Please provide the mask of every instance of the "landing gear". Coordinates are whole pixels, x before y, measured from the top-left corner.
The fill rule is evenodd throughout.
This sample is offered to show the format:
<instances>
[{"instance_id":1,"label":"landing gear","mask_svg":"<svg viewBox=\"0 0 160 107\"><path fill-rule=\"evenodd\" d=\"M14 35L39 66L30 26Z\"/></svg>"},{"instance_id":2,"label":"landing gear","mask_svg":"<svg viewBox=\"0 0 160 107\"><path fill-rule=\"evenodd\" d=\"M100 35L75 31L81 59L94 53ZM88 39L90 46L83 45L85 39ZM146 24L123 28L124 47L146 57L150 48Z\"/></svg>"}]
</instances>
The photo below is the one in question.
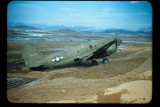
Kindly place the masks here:
<instances>
[{"instance_id":1,"label":"landing gear","mask_svg":"<svg viewBox=\"0 0 160 107\"><path fill-rule=\"evenodd\" d=\"M93 65L98 65L97 61L96 60L92 60L92 65L95 66Z\"/></svg>"},{"instance_id":2,"label":"landing gear","mask_svg":"<svg viewBox=\"0 0 160 107\"><path fill-rule=\"evenodd\" d=\"M105 64L109 63L109 60L107 58L103 58L103 63Z\"/></svg>"}]
</instances>

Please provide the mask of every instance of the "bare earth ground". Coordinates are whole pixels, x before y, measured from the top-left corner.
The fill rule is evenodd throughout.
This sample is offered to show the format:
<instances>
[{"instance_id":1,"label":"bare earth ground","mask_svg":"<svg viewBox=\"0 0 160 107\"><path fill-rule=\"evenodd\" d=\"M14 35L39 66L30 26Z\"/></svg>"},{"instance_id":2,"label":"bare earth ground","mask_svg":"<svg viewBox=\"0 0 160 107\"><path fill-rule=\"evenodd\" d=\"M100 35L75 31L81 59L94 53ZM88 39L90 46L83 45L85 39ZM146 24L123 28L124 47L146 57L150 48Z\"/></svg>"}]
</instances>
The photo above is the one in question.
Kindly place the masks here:
<instances>
[{"instance_id":1,"label":"bare earth ground","mask_svg":"<svg viewBox=\"0 0 160 107\"><path fill-rule=\"evenodd\" d=\"M149 103L152 98L152 48L151 44L131 43L123 43L122 46L129 46L124 50L120 51L116 54L109 56L110 64L101 64L97 66L87 67L71 67L67 68L55 69L50 70L50 69L43 71L33 71L28 69L24 67L17 68L17 72L13 73L14 72L8 72L6 77L19 77L32 78L37 80L38 82L33 85L20 88L7 89L7 97L10 102L17 103ZM12 62L15 58L8 58L8 62Z\"/></svg>"}]
</instances>

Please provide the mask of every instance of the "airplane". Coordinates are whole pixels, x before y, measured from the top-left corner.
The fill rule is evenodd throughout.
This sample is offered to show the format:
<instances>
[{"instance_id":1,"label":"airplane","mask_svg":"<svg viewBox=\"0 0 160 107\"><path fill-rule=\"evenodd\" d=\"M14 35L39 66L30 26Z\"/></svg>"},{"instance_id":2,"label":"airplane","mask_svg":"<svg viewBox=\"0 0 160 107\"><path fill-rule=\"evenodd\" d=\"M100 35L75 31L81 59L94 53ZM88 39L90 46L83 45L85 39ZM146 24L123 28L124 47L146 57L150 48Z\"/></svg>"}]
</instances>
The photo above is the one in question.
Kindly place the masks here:
<instances>
[{"instance_id":1,"label":"airplane","mask_svg":"<svg viewBox=\"0 0 160 107\"><path fill-rule=\"evenodd\" d=\"M109 36L95 40L88 40L88 42L86 43L84 43L78 46L70 47L70 48L66 50L53 53L47 55L43 55L38 49L28 44L24 46L22 54L22 58L26 67L33 68L39 68L37 67L44 68L51 68L49 69L60 67L67 66L75 64L79 64L84 62L87 61L91 61L91 64L94 65L98 65L96 59L101 58L103 63L109 63L107 56L109 56L117 51L118 47L122 42L122 40L112 37L107 37Z\"/></svg>"}]
</instances>

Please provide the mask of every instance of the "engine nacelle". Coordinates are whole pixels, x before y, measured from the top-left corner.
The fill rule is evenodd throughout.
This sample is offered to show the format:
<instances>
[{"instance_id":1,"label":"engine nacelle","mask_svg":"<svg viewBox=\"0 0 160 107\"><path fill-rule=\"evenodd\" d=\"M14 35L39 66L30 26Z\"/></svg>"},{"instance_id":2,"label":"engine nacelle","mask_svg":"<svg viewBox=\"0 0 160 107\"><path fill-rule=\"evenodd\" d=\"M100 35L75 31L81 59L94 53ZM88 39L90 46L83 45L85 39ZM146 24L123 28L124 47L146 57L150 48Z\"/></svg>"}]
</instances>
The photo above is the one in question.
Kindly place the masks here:
<instances>
[{"instance_id":1,"label":"engine nacelle","mask_svg":"<svg viewBox=\"0 0 160 107\"><path fill-rule=\"evenodd\" d=\"M107 50L107 52L109 55L116 52L117 50L116 42L114 42Z\"/></svg>"}]
</instances>

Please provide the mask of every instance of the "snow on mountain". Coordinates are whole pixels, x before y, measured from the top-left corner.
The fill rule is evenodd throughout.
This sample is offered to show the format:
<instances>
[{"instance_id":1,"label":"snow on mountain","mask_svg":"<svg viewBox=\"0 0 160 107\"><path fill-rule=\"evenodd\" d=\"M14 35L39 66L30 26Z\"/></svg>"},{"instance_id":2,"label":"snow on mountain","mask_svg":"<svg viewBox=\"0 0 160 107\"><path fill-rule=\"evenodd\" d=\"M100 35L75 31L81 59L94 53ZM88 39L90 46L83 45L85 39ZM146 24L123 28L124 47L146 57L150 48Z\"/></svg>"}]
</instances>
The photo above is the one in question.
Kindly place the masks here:
<instances>
[{"instance_id":1,"label":"snow on mountain","mask_svg":"<svg viewBox=\"0 0 160 107\"><path fill-rule=\"evenodd\" d=\"M38 24L31 24L17 23L13 23L9 22L7 25L9 26L7 27L23 28L32 29L38 29L51 30L55 31L64 30L68 29L66 30L72 30L78 32L80 32L90 34L94 34L92 33L96 34L100 33L109 34L118 34L133 35L139 34L140 35L152 35L152 27L150 26L146 27L142 27L140 28L136 31L134 31L122 29L111 28L107 29L103 28L104 29L97 28L93 26L68 26L60 25L56 25L50 26L52 25Z\"/></svg>"},{"instance_id":2,"label":"snow on mountain","mask_svg":"<svg viewBox=\"0 0 160 107\"><path fill-rule=\"evenodd\" d=\"M142 27L138 29L138 31L151 32L152 32L152 27L150 26L148 27Z\"/></svg>"}]
</instances>

